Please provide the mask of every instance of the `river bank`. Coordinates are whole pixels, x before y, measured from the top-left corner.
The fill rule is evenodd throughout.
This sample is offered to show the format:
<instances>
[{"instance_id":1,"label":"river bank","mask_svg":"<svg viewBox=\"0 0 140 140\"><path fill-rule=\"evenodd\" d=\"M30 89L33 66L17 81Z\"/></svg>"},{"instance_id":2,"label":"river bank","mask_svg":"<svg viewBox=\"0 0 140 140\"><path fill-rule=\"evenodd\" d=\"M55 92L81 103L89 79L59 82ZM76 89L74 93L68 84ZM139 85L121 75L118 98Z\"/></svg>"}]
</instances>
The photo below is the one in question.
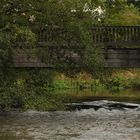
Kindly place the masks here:
<instances>
[{"instance_id":1,"label":"river bank","mask_svg":"<svg viewBox=\"0 0 140 140\"><path fill-rule=\"evenodd\" d=\"M95 74L85 72L69 73L55 72L44 70L20 70L15 74L11 76L15 78L10 78L7 74L7 79L3 79L0 85L0 111L8 111L17 109L24 110L32 109L33 110L46 111L65 110L65 102L75 102L87 100L107 99L114 100L119 100L140 101L140 69L126 69L124 70L120 69L117 70L107 70L103 72L97 73L93 73Z\"/></svg>"}]
</instances>

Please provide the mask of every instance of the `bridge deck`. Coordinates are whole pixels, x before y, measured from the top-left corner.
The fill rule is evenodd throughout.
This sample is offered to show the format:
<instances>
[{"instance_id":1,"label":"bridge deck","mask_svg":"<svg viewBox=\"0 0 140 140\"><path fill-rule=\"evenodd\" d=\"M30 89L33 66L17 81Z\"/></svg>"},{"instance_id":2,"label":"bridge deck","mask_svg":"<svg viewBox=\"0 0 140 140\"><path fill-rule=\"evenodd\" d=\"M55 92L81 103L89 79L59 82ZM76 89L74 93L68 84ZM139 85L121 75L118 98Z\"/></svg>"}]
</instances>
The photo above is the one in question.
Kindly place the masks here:
<instances>
[{"instance_id":1,"label":"bridge deck","mask_svg":"<svg viewBox=\"0 0 140 140\"><path fill-rule=\"evenodd\" d=\"M93 47L104 47L104 48L101 55L105 57L104 61L105 67L140 67L140 26L94 26L96 27L92 27L91 31L93 39ZM72 34L76 32L74 31L69 31L64 29L56 28L48 28L46 29L41 29L37 31L37 39L38 45L43 47L44 46L58 47L58 43L56 42L61 42L64 46L65 48L68 44L74 43L72 42L77 41L75 36ZM15 67L50 67L50 65L42 63L34 54L30 54L30 58L25 54L23 52L19 52L15 54L14 59ZM17 40L18 43L25 42L25 38L20 38L21 39ZM130 45L134 46L132 47L134 48L127 48L123 46L128 46ZM133 47L136 46L135 48Z\"/></svg>"}]
</instances>

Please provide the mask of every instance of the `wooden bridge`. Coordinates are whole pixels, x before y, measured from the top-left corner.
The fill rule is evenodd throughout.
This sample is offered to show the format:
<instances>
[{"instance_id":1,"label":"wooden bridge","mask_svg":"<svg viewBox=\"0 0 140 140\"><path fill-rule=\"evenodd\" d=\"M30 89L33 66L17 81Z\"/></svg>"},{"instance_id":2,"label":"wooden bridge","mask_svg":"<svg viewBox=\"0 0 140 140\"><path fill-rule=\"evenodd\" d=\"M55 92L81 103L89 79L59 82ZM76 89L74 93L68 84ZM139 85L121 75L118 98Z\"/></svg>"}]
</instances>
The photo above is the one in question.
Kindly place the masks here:
<instances>
[{"instance_id":1,"label":"wooden bridge","mask_svg":"<svg viewBox=\"0 0 140 140\"><path fill-rule=\"evenodd\" d=\"M105 67L140 67L140 26L93 26L91 30L92 35L93 39L93 47L101 47L102 49L102 53L101 53L104 58L104 61ZM76 38L72 36L67 36L68 31L58 28L52 28L50 29L40 29L37 34L37 46L43 47L43 46L47 45L52 47L56 47L58 45L57 41L61 42L63 46L67 46L67 41L66 43L65 38L69 39L69 45ZM27 57L27 54L23 52L15 51L14 60L15 67L48 67L48 65L44 63L33 54L30 54L30 57ZM73 47L77 47L76 45ZM70 56L73 57L73 55Z\"/></svg>"},{"instance_id":2,"label":"wooden bridge","mask_svg":"<svg viewBox=\"0 0 140 140\"><path fill-rule=\"evenodd\" d=\"M102 26L99 27L94 27L92 28L93 34L93 45L97 47L104 46L103 52L105 60L105 66L108 67L140 67L140 26Z\"/></svg>"}]
</instances>

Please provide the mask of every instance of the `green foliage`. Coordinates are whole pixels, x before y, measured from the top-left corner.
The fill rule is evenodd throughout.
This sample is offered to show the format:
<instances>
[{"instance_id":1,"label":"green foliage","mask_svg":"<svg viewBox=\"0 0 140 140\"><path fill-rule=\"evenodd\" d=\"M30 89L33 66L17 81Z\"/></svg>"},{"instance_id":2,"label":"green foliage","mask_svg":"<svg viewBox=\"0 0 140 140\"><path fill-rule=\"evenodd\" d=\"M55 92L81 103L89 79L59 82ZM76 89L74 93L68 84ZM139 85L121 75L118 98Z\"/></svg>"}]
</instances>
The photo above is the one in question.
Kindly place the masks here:
<instances>
[{"instance_id":1,"label":"green foliage","mask_svg":"<svg viewBox=\"0 0 140 140\"><path fill-rule=\"evenodd\" d=\"M120 91L126 89L139 89L140 85L140 81L139 72L135 70L134 69L134 73L133 71L122 70L122 72L118 70L117 69L117 73L119 73L112 76L111 77L109 73L108 75L108 79L107 77L105 78L104 76L104 80L101 82L105 82L107 86L108 89L114 91ZM137 72L137 76L136 74Z\"/></svg>"},{"instance_id":2,"label":"green foliage","mask_svg":"<svg viewBox=\"0 0 140 140\"><path fill-rule=\"evenodd\" d=\"M2 82L5 82L5 85L4 83L0 85L0 110L7 111L11 110L12 109L20 109L24 110L31 109L46 111L47 110L58 110L64 109L63 101L65 97L60 95L59 96L55 93L53 93L51 86L51 82L49 77L51 77L52 78L49 72L47 71L42 71L38 72L34 70L34 71L27 70L29 71L23 70L25 71L18 72L14 75L16 79L9 81L9 78L7 82L6 81L6 80Z\"/></svg>"},{"instance_id":3,"label":"green foliage","mask_svg":"<svg viewBox=\"0 0 140 140\"><path fill-rule=\"evenodd\" d=\"M105 22L108 24L115 25L129 26L134 25L132 26L137 25L139 25L140 23L140 13L138 9L132 5L122 5L118 7L114 7L108 10L109 11L108 13L108 17L107 17Z\"/></svg>"},{"instance_id":4,"label":"green foliage","mask_svg":"<svg viewBox=\"0 0 140 140\"><path fill-rule=\"evenodd\" d=\"M2 108L4 110L10 110L12 108L22 108L25 102L26 95L25 97L24 95L26 92L22 81L17 81L11 85L10 83L9 87L5 87L5 86L1 88L0 97L0 108Z\"/></svg>"},{"instance_id":5,"label":"green foliage","mask_svg":"<svg viewBox=\"0 0 140 140\"><path fill-rule=\"evenodd\" d=\"M55 80L53 83L53 89L69 89L73 87L70 82L71 81L61 80Z\"/></svg>"},{"instance_id":6,"label":"green foliage","mask_svg":"<svg viewBox=\"0 0 140 140\"><path fill-rule=\"evenodd\" d=\"M115 91L119 91L124 89L125 87L125 81L123 77L119 76L114 76L110 81L108 87L110 90Z\"/></svg>"},{"instance_id":7,"label":"green foliage","mask_svg":"<svg viewBox=\"0 0 140 140\"><path fill-rule=\"evenodd\" d=\"M100 71L101 73L104 64L103 61L105 60L101 57L100 52L101 54L101 50L97 48L96 49L92 47L88 49L87 49L85 57L83 58L84 66L85 66L89 69L87 70L91 72Z\"/></svg>"},{"instance_id":8,"label":"green foliage","mask_svg":"<svg viewBox=\"0 0 140 140\"><path fill-rule=\"evenodd\" d=\"M126 87L129 88L138 89L139 91L140 87L140 78L139 77L135 78L136 77L129 79L128 79L126 83Z\"/></svg>"},{"instance_id":9,"label":"green foliage","mask_svg":"<svg viewBox=\"0 0 140 140\"><path fill-rule=\"evenodd\" d=\"M107 91L107 88L105 84L104 83L100 83L102 82L98 79L94 79L96 80L93 80L92 85L91 84L92 91L96 93L96 92L101 93Z\"/></svg>"},{"instance_id":10,"label":"green foliage","mask_svg":"<svg viewBox=\"0 0 140 140\"><path fill-rule=\"evenodd\" d=\"M6 34L5 33L1 33L0 31L0 73L6 70L4 70L4 69L8 68L6 67L10 65L12 61L11 56L12 58L11 53L10 39L8 38L6 38Z\"/></svg>"},{"instance_id":11,"label":"green foliage","mask_svg":"<svg viewBox=\"0 0 140 140\"><path fill-rule=\"evenodd\" d=\"M35 46L36 37L29 27L29 19L27 19L31 16L27 17L24 16L24 11L29 11L31 12L32 7L25 2L29 2L26 0L21 1L23 2L16 0L3 0L1 1L0 10L0 15L1 19L0 28L0 69L1 73L3 70L4 72L7 67L12 67L13 65L13 61L12 63L13 57L13 50L16 46L16 48L20 47L24 48L28 46L28 48L34 46Z\"/></svg>"},{"instance_id":12,"label":"green foliage","mask_svg":"<svg viewBox=\"0 0 140 140\"><path fill-rule=\"evenodd\" d=\"M15 27L14 31L13 35L14 33L14 40L13 41L17 43L17 47L21 47L25 49L26 48L30 49L31 48L35 47L36 45L36 37L35 33L33 33L29 28L22 26L24 27Z\"/></svg>"}]
</instances>

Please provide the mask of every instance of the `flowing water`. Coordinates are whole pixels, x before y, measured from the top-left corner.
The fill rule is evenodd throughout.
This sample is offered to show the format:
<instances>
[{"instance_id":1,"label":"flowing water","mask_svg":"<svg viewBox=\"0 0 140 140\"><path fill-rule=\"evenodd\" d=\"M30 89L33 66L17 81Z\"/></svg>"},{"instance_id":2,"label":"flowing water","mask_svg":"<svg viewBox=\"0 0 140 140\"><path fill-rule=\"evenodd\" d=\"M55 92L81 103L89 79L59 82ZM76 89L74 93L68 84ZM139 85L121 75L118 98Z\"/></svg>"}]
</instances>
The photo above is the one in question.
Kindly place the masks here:
<instances>
[{"instance_id":1,"label":"flowing water","mask_svg":"<svg viewBox=\"0 0 140 140\"><path fill-rule=\"evenodd\" d=\"M100 100L98 101L94 101L78 103L67 104L72 111L65 111L45 112L29 111L25 112L21 112L1 113L0 116L0 140L140 140L140 106L139 102L137 103L132 103L120 102L104 100Z\"/></svg>"}]
</instances>

